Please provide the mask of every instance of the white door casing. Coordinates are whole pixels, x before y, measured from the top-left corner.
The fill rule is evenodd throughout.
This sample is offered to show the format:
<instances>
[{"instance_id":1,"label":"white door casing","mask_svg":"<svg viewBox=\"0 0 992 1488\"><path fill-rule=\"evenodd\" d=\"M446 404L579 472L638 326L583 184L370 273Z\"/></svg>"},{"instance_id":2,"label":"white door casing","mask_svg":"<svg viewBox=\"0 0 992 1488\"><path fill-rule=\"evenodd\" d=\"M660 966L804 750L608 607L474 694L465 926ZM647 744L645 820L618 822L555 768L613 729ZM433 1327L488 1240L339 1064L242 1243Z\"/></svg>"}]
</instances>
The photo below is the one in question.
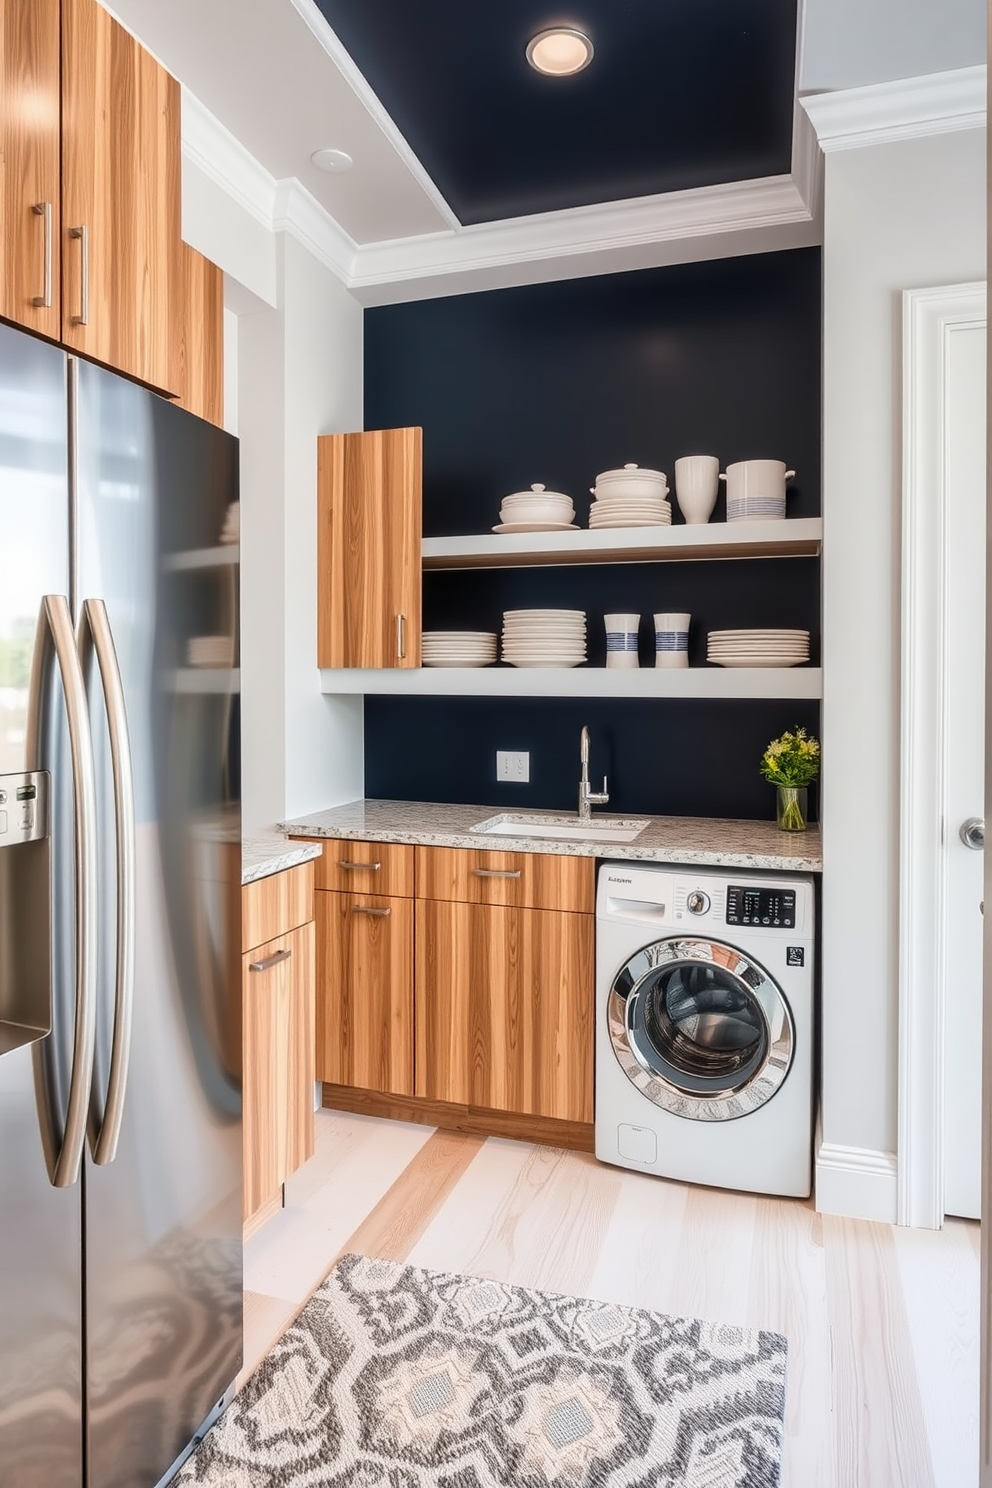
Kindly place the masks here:
<instances>
[{"instance_id":1,"label":"white door casing","mask_svg":"<svg viewBox=\"0 0 992 1488\"><path fill-rule=\"evenodd\" d=\"M973 283L904 293L904 342L899 975L898 1222L939 1229L945 1215L945 1181L950 1180L956 1206L978 1181L981 1001L981 855L964 848L957 839L960 814L982 816L984 548L984 397L985 285ZM945 1174L945 1139L971 1139ZM975 642L964 655L961 637L972 634ZM970 956L973 976L960 973Z\"/></svg>"}]
</instances>

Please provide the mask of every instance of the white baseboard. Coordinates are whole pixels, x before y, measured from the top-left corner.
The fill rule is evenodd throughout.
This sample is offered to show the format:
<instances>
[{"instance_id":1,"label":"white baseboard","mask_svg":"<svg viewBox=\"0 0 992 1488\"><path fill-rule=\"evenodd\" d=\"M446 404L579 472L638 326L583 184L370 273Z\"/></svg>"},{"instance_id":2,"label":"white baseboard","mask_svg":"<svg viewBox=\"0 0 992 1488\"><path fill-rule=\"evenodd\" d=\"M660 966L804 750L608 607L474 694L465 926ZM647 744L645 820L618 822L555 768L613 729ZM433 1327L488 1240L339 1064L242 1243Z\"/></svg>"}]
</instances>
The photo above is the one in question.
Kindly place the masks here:
<instances>
[{"instance_id":1,"label":"white baseboard","mask_svg":"<svg viewBox=\"0 0 992 1488\"><path fill-rule=\"evenodd\" d=\"M821 1142L816 1155L815 1170L815 1204L819 1212L851 1218L895 1224L897 1220L897 1159L894 1153Z\"/></svg>"}]
</instances>

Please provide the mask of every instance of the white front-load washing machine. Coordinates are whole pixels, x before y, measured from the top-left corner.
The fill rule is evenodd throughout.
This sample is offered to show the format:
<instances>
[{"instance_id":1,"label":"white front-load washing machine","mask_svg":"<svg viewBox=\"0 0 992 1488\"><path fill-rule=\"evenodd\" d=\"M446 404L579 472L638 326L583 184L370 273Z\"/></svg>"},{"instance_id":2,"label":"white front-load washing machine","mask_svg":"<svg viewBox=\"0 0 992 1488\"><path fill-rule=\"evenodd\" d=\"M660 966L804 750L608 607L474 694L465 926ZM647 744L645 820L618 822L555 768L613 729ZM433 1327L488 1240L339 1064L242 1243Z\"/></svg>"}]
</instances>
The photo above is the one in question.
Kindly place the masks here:
<instances>
[{"instance_id":1,"label":"white front-load washing machine","mask_svg":"<svg viewBox=\"0 0 992 1488\"><path fill-rule=\"evenodd\" d=\"M812 879L739 870L613 863L600 867L597 899L596 1156L607 1163L689 1182L781 1195L808 1196L811 1190L814 1046L814 896Z\"/></svg>"}]
</instances>

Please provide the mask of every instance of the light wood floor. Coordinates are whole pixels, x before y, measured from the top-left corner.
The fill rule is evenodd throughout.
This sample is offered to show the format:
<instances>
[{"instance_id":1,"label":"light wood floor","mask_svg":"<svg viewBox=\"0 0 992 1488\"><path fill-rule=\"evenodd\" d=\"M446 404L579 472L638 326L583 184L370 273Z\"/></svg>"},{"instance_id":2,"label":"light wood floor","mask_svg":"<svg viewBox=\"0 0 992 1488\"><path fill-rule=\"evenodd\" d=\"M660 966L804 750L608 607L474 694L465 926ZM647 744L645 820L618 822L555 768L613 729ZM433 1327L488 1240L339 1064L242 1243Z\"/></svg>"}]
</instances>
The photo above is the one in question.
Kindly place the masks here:
<instances>
[{"instance_id":1,"label":"light wood floor","mask_svg":"<svg viewBox=\"0 0 992 1488\"><path fill-rule=\"evenodd\" d=\"M810 1204L703 1189L613 1169L586 1155L323 1111L317 1117L317 1154L287 1186L287 1206L245 1245L246 1378L341 1253L356 1252L668 1312L773 1329L786 1335L790 1344L783 1488L972 1488L977 1482L979 1236L977 1224L951 1220L939 1234L819 1216Z\"/></svg>"}]
</instances>

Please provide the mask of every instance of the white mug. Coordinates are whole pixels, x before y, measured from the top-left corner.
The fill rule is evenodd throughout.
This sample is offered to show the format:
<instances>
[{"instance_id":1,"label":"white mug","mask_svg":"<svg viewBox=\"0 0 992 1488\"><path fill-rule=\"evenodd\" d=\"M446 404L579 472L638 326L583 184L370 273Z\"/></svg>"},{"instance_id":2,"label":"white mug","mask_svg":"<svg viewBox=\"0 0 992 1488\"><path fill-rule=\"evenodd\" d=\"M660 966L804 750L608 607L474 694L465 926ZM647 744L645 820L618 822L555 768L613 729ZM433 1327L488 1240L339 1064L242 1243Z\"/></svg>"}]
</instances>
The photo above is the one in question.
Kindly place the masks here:
<instances>
[{"instance_id":1,"label":"white mug","mask_svg":"<svg viewBox=\"0 0 992 1488\"><path fill-rule=\"evenodd\" d=\"M707 523L716 503L719 489L719 461L716 456L693 455L679 458L675 463L675 488L679 507L687 524Z\"/></svg>"},{"instance_id":2,"label":"white mug","mask_svg":"<svg viewBox=\"0 0 992 1488\"><path fill-rule=\"evenodd\" d=\"M622 613L604 615L607 648L606 667L613 669L634 669L639 667L638 646L639 614Z\"/></svg>"},{"instance_id":3,"label":"white mug","mask_svg":"<svg viewBox=\"0 0 992 1488\"><path fill-rule=\"evenodd\" d=\"M667 612L654 615L656 654L656 668L688 668L688 634L691 618L690 614L684 613Z\"/></svg>"}]
</instances>

